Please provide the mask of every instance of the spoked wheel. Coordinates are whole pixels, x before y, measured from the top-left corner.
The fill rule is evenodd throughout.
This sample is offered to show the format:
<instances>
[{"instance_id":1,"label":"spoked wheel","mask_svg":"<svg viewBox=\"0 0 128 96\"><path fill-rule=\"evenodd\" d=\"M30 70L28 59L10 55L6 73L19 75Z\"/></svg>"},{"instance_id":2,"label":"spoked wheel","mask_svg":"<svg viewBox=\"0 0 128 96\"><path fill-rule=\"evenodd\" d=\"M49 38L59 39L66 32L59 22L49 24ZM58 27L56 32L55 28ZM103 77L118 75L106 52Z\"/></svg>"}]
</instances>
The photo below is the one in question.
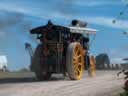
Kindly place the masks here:
<instances>
[{"instance_id":1,"label":"spoked wheel","mask_svg":"<svg viewBox=\"0 0 128 96\"><path fill-rule=\"evenodd\" d=\"M68 47L66 57L66 65L68 74L71 80L80 80L82 78L84 67L84 61L83 50L80 44L78 43L71 43Z\"/></svg>"},{"instance_id":2,"label":"spoked wheel","mask_svg":"<svg viewBox=\"0 0 128 96\"><path fill-rule=\"evenodd\" d=\"M33 72L35 72L35 73L37 80L46 80L50 79L51 75L50 71L49 73L48 70L42 68L42 61L43 57L42 59L43 50L42 45L38 45L32 58L31 62L31 66L30 67Z\"/></svg>"},{"instance_id":3,"label":"spoked wheel","mask_svg":"<svg viewBox=\"0 0 128 96\"><path fill-rule=\"evenodd\" d=\"M90 59L90 74L91 76L95 76L96 72L96 65L95 67L96 64L94 56L91 56Z\"/></svg>"}]
</instances>

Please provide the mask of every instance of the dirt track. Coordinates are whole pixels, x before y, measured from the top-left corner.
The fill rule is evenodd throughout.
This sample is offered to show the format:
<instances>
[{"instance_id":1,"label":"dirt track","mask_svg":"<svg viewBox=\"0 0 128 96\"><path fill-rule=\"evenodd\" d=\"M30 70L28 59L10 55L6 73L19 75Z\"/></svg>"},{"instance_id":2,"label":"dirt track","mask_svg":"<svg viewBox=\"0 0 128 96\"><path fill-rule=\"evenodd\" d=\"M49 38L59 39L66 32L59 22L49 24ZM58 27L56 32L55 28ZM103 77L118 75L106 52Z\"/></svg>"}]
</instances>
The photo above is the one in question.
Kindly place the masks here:
<instances>
[{"instance_id":1,"label":"dirt track","mask_svg":"<svg viewBox=\"0 0 128 96\"><path fill-rule=\"evenodd\" d=\"M0 86L0 96L119 96L116 94L121 93L124 80L123 81L122 77L118 78L116 76L117 71L98 71L97 74L97 76L92 78L92 77L87 76L87 74L85 74L84 78L81 80L77 81L73 81L67 80L69 79L64 80L60 78L55 80L39 82L31 81L33 82L26 82L10 83L12 82L4 83L5 84L1 83Z\"/></svg>"}]
</instances>

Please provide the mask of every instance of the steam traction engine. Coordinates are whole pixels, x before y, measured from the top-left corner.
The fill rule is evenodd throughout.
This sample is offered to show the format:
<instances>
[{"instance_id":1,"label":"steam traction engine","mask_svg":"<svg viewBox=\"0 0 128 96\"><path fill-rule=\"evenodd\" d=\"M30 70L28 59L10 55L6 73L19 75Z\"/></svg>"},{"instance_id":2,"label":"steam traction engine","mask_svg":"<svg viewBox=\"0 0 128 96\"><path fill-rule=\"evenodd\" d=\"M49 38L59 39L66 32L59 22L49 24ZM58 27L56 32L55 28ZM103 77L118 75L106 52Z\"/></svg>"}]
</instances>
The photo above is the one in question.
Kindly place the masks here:
<instances>
[{"instance_id":1,"label":"steam traction engine","mask_svg":"<svg viewBox=\"0 0 128 96\"><path fill-rule=\"evenodd\" d=\"M88 47L89 39L88 35L91 34L95 34L96 30L87 28L85 28L87 24L79 21L77 20L73 20L71 25L73 26L71 27L66 27L58 25L54 25L50 20L47 25L35 28L30 31L31 34L37 34L37 38L40 40L40 44L37 47L32 58L31 62L31 66L30 66L32 71L35 72L37 79L41 80L45 80L50 78L52 73L57 73L68 74L69 78L73 80L78 80L82 78L82 75L86 65L92 74L95 73L95 61L93 56L89 57L88 54Z\"/></svg>"}]
</instances>

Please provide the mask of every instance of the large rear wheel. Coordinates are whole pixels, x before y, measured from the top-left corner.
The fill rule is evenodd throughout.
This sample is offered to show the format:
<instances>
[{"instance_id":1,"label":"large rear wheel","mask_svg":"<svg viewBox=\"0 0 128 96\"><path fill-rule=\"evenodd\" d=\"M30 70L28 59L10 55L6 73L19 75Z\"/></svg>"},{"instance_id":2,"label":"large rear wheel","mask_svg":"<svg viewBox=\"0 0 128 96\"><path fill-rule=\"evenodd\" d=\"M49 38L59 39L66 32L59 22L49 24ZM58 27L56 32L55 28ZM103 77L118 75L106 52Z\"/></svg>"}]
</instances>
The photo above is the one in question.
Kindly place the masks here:
<instances>
[{"instance_id":1,"label":"large rear wheel","mask_svg":"<svg viewBox=\"0 0 128 96\"><path fill-rule=\"evenodd\" d=\"M49 72L48 71L45 67L47 65L44 65L42 61L43 61L44 57L43 59L43 49L42 45L38 45L33 56L32 55L31 66L30 65L31 70L35 73L37 79L40 80L47 80L51 77L51 73Z\"/></svg>"},{"instance_id":2,"label":"large rear wheel","mask_svg":"<svg viewBox=\"0 0 128 96\"><path fill-rule=\"evenodd\" d=\"M84 67L84 60L83 49L80 44L81 43L71 43L68 47L66 57L66 65L68 74L71 80L80 80L82 78Z\"/></svg>"}]
</instances>

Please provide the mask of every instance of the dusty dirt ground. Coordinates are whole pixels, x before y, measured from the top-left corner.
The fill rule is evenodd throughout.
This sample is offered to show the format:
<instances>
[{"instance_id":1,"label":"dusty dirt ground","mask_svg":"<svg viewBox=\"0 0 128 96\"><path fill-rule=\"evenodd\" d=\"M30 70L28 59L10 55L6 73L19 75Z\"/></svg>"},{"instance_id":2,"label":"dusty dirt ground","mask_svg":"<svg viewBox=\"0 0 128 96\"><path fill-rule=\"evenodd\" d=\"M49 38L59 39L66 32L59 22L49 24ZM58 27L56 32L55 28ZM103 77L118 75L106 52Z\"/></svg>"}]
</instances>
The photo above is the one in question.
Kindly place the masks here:
<instances>
[{"instance_id":1,"label":"dusty dirt ground","mask_svg":"<svg viewBox=\"0 0 128 96\"><path fill-rule=\"evenodd\" d=\"M14 81L13 79L7 81L5 77L3 81L0 78L0 96L119 96L119 93L124 89L122 89L124 81L123 78L123 76L117 77L116 75L117 71L97 71L97 76L95 77L89 77L87 74L87 72L85 72L85 75L84 75L82 80L77 81L73 81L66 79L62 78L62 76L53 76L54 79L52 79L49 81L45 81L39 82L34 79L30 78L32 80L28 80L28 78L24 78L16 79L16 77ZM6 80L6 82L2 82L5 80Z\"/></svg>"}]
</instances>

